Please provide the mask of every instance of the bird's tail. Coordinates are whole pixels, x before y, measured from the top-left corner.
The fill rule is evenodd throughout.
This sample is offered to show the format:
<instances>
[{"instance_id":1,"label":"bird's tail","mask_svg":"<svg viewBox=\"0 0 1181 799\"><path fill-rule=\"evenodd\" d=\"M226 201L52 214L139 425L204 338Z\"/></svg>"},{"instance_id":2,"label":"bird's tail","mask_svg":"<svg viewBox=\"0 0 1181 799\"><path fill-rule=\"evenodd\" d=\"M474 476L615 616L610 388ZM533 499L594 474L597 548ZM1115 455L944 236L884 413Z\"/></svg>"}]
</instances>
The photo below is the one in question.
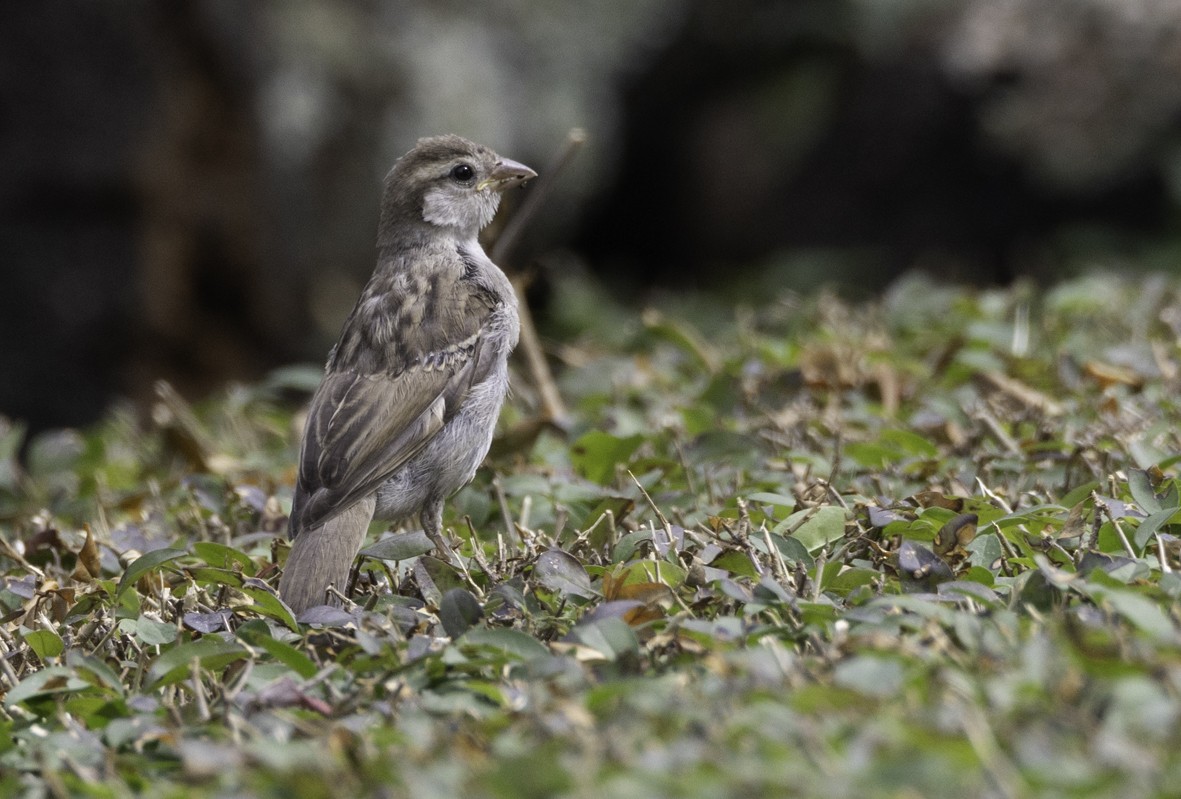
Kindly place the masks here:
<instances>
[{"instance_id":1,"label":"bird's tail","mask_svg":"<svg viewBox=\"0 0 1181 799\"><path fill-rule=\"evenodd\" d=\"M321 604L334 604L331 599L325 598L325 592L330 583L343 593L351 565L363 541L375 509L375 497L368 497L318 527L302 531L294 538L279 586L280 595L297 616L309 607Z\"/></svg>"}]
</instances>

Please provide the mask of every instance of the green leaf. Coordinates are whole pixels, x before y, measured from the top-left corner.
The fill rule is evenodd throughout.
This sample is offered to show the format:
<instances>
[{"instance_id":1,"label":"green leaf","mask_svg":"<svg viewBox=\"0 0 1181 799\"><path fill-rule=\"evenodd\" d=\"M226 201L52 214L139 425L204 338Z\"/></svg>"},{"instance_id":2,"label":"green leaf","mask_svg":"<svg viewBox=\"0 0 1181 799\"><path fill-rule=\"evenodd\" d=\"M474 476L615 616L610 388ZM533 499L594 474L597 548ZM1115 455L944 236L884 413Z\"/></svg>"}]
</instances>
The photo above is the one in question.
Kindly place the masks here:
<instances>
[{"instance_id":1,"label":"green leaf","mask_svg":"<svg viewBox=\"0 0 1181 799\"><path fill-rule=\"evenodd\" d=\"M611 616L585 624L581 624L572 629L570 637L585 646L598 652L608 661L615 661L626 656L634 656L639 650L639 642L633 629L622 618Z\"/></svg>"},{"instance_id":2,"label":"green leaf","mask_svg":"<svg viewBox=\"0 0 1181 799\"><path fill-rule=\"evenodd\" d=\"M682 567L664 560L656 560L640 559L627 564L628 572L623 584L650 582L661 583L671 588L675 588L683 583L687 575L686 570Z\"/></svg>"},{"instance_id":3,"label":"green leaf","mask_svg":"<svg viewBox=\"0 0 1181 799\"><path fill-rule=\"evenodd\" d=\"M601 485L607 485L613 482L617 465L625 463L643 443L644 437L640 434L624 437L618 437L602 431L593 430L579 437L571 446L570 452L571 461L577 472L583 477Z\"/></svg>"},{"instance_id":4,"label":"green leaf","mask_svg":"<svg viewBox=\"0 0 1181 799\"><path fill-rule=\"evenodd\" d=\"M726 571L733 575L753 578L757 578L759 573L751 559L746 553L736 550L731 550L720 555L710 563L711 567Z\"/></svg>"},{"instance_id":5,"label":"green leaf","mask_svg":"<svg viewBox=\"0 0 1181 799\"><path fill-rule=\"evenodd\" d=\"M1089 499L1093 492L1101 487L1099 481L1090 481L1076 487L1063 496L1060 501L1061 505L1068 508L1073 508L1079 503Z\"/></svg>"},{"instance_id":6,"label":"green leaf","mask_svg":"<svg viewBox=\"0 0 1181 799\"><path fill-rule=\"evenodd\" d=\"M465 583L462 577L455 568L445 561L429 556L420 556L413 564L413 573L424 599L437 607L446 592L454 588L465 588Z\"/></svg>"},{"instance_id":7,"label":"green leaf","mask_svg":"<svg viewBox=\"0 0 1181 799\"><path fill-rule=\"evenodd\" d=\"M1181 513L1181 508L1175 507L1168 507L1156 512L1141 520L1133 536L1133 542L1138 554L1143 554L1146 546L1157 531L1171 523L1175 516Z\"/></svg>"},{"instance_id":8,"label":"green leaf","mask_svg":"<svg viewBox=\"0 0 1181 799\"><path fill-rule=\"evenodd\" d=\"M789 563L802 563L807 569L814 565L814 560L804 544L795 537L786 537L773 532L770 537L782 557Z\"/></svg>"},{"instance_id":9,"label":"green leaf","mask_svg":"<svg viewBox=\"0 0 1181 799\"><path fill-rule=\"evenodd\" d=\"M148 671L147 688L156 689L188 679L194 660L201 668L212 671L216 671L238 660L249 657L249 652L236 642L224 640L214 636L208 636L195 641L179 645L165 652L152 663Z\"/></svg>"},{"instance_id":10,"label":"green leaf","mask_svg":"<svg viewBox=\"0 0 1181 799\"><path fill-rule=\"evenodd\" d=\"M90 687L89 683L76 675L73 669L65 666L49 666L33 673L19 682L6 695L5 704L10 706L15 705L36 697L51 694L71 693L84 690Z\"/></svg>"},{"instance_id":11,"label":"green leaf","mask_svg":"<svg viewBox=\"0 0 1181 799\"><path fill-rule=\"evenodd\" d=\"M641 542L652 540L652 530L642 529L623 535L612 549L612 560L616 562L626 561L631 558Z\"/></svg>"},{"instance_id":12,"label":"green leaf","mask_svg":"<svg viewBox=\"0 0 1181 799\"><path fill-rule=\"evenodd\" d=\"M169 644L176 640L178 633L176 625L151 619L141 615L134 621L134 634L145 645L152 646Z\"/></svg>"},{"instance_id":13,"label":"green leaf","mask_svg":"<svg viewBox=\"0 0 1181 799\"><path fill-rule=\"evenodd\" d=\"M117 586L115 596L116 600L131 586L135 585L143 576L160 567L187 554L185 550L173 548L164 548L149 552L133 561L126 569Z\"/></svg>"},{"instance_id":14,"label":"green leaf","mask_svg":"<svg viewBox=\"0 0 1181 799\"><path fill-rule=\"evenodd\" d=\"M933 459L939 456L939 450L926 436L911 430L899 428L891 428L883 431L879 439L880 441L897 450L910 456L925 459Z\"/></svg>"},{"instance_id":15,"label":"green leaf","mask_svg":"<svg viewBox=\"0 0 1181 799\"><path fill-rule=\"evenodd\" d=\"M944 604L913 595L887 595L874 598L870 604L875 607L909 612L925 619L930 619L942 624L950 624L954 615L950 609Z\"/></svg>"},{"instance_id":16,"label":"green leaf","mask_svg":"<svg viewBox=\"0 0 1181 799\"><path fill-rule=\"evenodd\" d=\"M986 607L999 609L1005 605L997 593L979 582L967 580L957 580L940 584L937 589L940 596L963 597L982 604Z\"/></svg>"},{"instance_id":17,"label":"green leaf","mask_svg":"<svg viewBox=\"0 0 1181 799\"><path fill-rule=\"evenodd\" d=\"M65 648L64 643L59 635L49 630L37 630L25 632L22 637L26 643L43 662L56 658L61 655Z\"/></svg>"},{"instance_id":18,"label":"green leaf","mask_svg":"<svg viewBox=\"0 0 1181 799\"><path fill-rule=\"evenodd\" d=\"M795 507L796 501L794 497L789 496L776 493L764 492L755 492L746 497L748 502L768 504L780 507L787 508L789 511Z\"/></svg>"},{"instance_id":19,"label":"green leaf","mask_svg":"<svg viewBox=\"0 0 1181 799\"><path fill-rule=\"evenodd\" d=\"M313 661L304 653L287 643L276 639L266 633L245 626L238 631L238 637L247 644L264 650L278 661L288 667L303 679L308 679L316 675L319 669Z\"/></svg>"},{"instance_id":20,"label":"green leaf","mask_svg":"<svg viewBox=\"0 0 1181 799\"><path fill-rule=\"evenodd\" d=\"M871 469L882 469L895 462L903 459L903 455L893 448L879 442L849 442L844 446L843 455L852 462L860 466Z\"/></svg>"},{"instance_id":21,"label":"green leaf","mask_svg":"<svg viewBox=\"0 0 1181 799\"><path fill-rule=\"evenodd\" d=\"M1176 642L1178 632L1170 618L1158 604L1133 591L1102 586L1093 585L1085 590L1098 602L1106 603L1134 626L1158 641L1165 642Z\"/></svg>"},{"instance_id":22,"label":"green leaf","mask_svg":"<svg viewBox=\"0 0 1181 799\"><path fill-rule=\"evenodd\" d=\"M903 685L905 672L899 660L868 654L852 657L837 664L833 673L833 683L866 695L886 699L899 693Z\"/></svg>"},{"instance_id":23,"label":"green leaf","mask_svg":"<svg viewBox=\"0 0 1181 799\"><path fill-rule=\"evenodd\" d=\"M66 665L74 669L79 678L85 679L95 686L115 693L121 696L125 693L124 683L119 676L108 664L93 655L85 653L78 649L71 649L66 654Z\"/></svg>"},{"instance_id":24,"label":"green leaf","mask_svg":"<svg viewBox=\"0 0 1181 799\"><path fill-rule=\"evenodd\" d=\"M298 623L288 607L284 604L271 588L254 578L244 582L240 590L254 601L251 610L279 621L292 631L299 631Z\"/></svg>"},{"instance_id":25,"label":"green leaf","mask_svg":"<svg viewBox=\"0 0 1181 799\"><path fill-rule=\"evenodd\" d=\"M521 497L530 495L539 496L547 496L552 489L550 480L539 474L526 472L508 475L501 479L500 484L506 496L514 496Z\"/></svg>"},{"instance_id":26,"label":"green leaf","mask_svg":"<svg viewBox=\"0 0 1181 799\"><path fill-rule=\"evenodd\" d=\"M702 618L692 618L683 620L680 624L681 631L690 633L696 640L705 641L710 645L714 645L719 641L741 641L745 635L745 625L742 619L736 617L718 615L708 619ZM706 641L707 638L716 639L713 641Z\"/></svg>"},{"instance_id":27,"label":"green leaf","mask_svg":"<svg viewBox=\"0 0 1181 799\"><path fill-rule=\"evenodd\" d=\"M183 572L192 580L200 585L209 586L227 586L240 588L243 583L244 579L248 579L242 573L228 569L196 566L198 567L186 567Z\"/></svg>"},{"instance_id":28,"label":"green leaf","mask_svg":"<svg viewBox=\"0 0 1181 799\"><path fill-rule=\"evenodd\" d=\"M696 359L699 366L709 374L718 371L718 357L709 343L687 320L670 318L654 308L647 308L642 315L643 322L649 332L668 341Z\"/></svg>"},{"instance_id":29,"label":"green leaf","mask_svg":"<svg viewBox=\"0 0 1181 799\"><path fill-rule=\"evenodd\" d=\"M1163 507L1176 507L1181 506L1181 490L1176 479L1170 479L1166 481L1162 491L1155 493L1158 499Z\"/></svg>"},{"instance_id":30,"label":"green leaf","mask_svg":"<svg viewBox=\"0 0 1181 799\"><path fill-rule=\"evenodd\" d=\"M974 567L980 568L991 571L995 571L999 568L1003 552L997 533L987 535L979 535L968 544L966 548L969 554L969 563Z\"/></svg>"},{"instance_id":31,"label":"green leaf","mask_svg":"<svg viewBox=\"0 0 1181 799\"><path fill-rule=\"evenodd\" d=\"M192 548L195 555L203 560L208 565L218 569L232 570L235 565L239 566L239 571L246 576L255 576L257 569L252 559L244 553L225 545L215 542L201 541L193 543Z\"/></svg>"},{"instance_id":32,"label":"green leaf","mask_svg":"<svg viewBox=\"0 0 1181 799\"><path fill-rule=\"evenodd\" d=\"M433 551L435 546L423 530L417 530L409 532L394 534L380 539L371 546L361 550L360 555L378 560L397 561L405 561Z\"/></svg>"},{"instance_id":33,"label":"green leaf","mask_svg":"<svg viewBox=\"0 0 1181 799\"><path fill-rule=\"evenodd\" d=\"M774 532L788 536L788 531L795 530L789 534L803 545L809 553L814 553L826 546L844 537L847 513L843 508L835 506L824 506L798 511L776 525Z\"/></svg>"},{"instance_id":34,"label":"green leaf","mask_svg":"<svg viewBox=\"0 0 1181 799\"><path fill-rule=\"evenodd\" d=\"M1128 473L1128 486L1133 499L1139 508L1147 514L1154 514L1162 510L1159 500L1155 493L1149 473L1142 469L1130 469Z\"/></svg>"},{"instance_id":35,"label":"green leaf","mask_svg":"<svg viewBox=\"0 0 1181 799\"><path fill-rule=\"evenodd\" d=\"M541 584L550 590L585 598L592 598L598 594L591 587L591 580L582 564L574 557L559 549L550 549L540 554L534 567L534 575Z\"/></svg>"},{"instance_id":36,"label":"green leaf","mask_svg":"<svg viewBox=\"0 0 1181 799\"><path fill-rule=\"evenodd\" d=\"M858 587L869 584L882 577L882 573L873 569L853 567L845 567L831 578L826 580L822 586L823 590L831 591L840 596L845 596Z\"/></svg>"},{"instance_id":37,"label":"green leaf","mask_svg":"<svg viewBox=\"0 0 1181 799\"><path fill-rule=\"evenodd\" d=\"M492 649L517 660L526 661L549 656L550 652L548 648L535 638L523 632L513 629L499 628L473 627L461 636L456 643L463 646L474 646Z\"/></svg>"},{"instance_id":38,"label":"green leaf","mask_svg":"<svg viewBox=\"0 0 1181 799\"><path fill-rule=\"evenodd\" d=\"M871 468L880 469L896 463L914 459L932 459L938 456L938 449L923 436L912 431L900 429L889 429L882 432L876 441L868 442L851 442L845 445L844 452L847 457L861 465Z\"/></svg>"},{"instance_id":39,"label":"green leaf","mask_svg":"<svg viewBox=\"0 0 1181 799\"><path fill-rule=\"evenodd\" d=\"M483 610L474 596L466 590L461 588L455 588L448 591L441 600L439 611L439 617L445 631L453 640L458 638L478 623L483 616Z\"/></svg>"},{"instance_id":40,"label":"green leaf","mask_svg":"<svg viewBox=\"0 0 1181 799\"><path fill-rule=\"evenodd\" d=\"M961 579L974 582L991 587L996 584L996 575L989 568L973 565L961 576Z\"/></svg>"}]
</instances>

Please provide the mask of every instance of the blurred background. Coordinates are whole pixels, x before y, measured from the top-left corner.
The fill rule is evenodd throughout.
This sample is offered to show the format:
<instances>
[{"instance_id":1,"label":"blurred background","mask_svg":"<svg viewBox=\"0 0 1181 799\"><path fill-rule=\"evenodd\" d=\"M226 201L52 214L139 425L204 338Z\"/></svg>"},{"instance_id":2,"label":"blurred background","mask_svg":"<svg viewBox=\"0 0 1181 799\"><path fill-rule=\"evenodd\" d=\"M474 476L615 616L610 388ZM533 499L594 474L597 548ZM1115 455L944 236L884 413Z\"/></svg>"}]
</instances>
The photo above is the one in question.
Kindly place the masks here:
<instances>
[{"instance_id":1,"label":"blurred background","mask_svg":"<svg viewBox=\"0 0 1181 799\"><path fill-rule=\"evenodd\" d=\"M380 179L421 134L458 132L543 171L572 126L586 129L589 143L560 181L507 268L535 274L535 311L541 325L560 325L561 310L548 303L545 285L577 272L636 302L657 292L709 291L736 280L805 291L827 284L861 297L911 269L982 285L1028 277L1044 283L1087 267L1177 269L1181 256L1181 3L1170 0L621 0L458 2L444 0L101 2L6 3L0 24L0 411L38 428L87 423L118 397L144 398L159 377L194 398L230 379L256 379L278 364L323 360L373 265Z\"/></svg>"}]
</instances>

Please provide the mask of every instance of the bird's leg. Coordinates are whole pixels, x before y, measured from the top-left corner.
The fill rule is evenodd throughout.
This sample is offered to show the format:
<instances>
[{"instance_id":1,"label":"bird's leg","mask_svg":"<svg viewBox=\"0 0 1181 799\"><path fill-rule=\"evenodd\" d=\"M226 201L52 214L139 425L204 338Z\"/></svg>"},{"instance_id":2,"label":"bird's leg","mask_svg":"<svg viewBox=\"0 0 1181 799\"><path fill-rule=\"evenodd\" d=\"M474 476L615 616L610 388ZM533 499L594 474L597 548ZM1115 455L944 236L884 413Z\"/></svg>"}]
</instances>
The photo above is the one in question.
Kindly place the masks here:
<instances>
[{"instance_id":1,"label":"bird's leg","mask_svg":"<svg viewBox=\"0 0 1181 799\"><path fill-rule=\"evenodd\" d=\"M420 514L420 520L425 533L435 546L442 559L454 564L458 563L458 557L443 537L442 524L442 513L444 502L443 497L432 497L427 500Z\"/></svg>"}]
</instances>

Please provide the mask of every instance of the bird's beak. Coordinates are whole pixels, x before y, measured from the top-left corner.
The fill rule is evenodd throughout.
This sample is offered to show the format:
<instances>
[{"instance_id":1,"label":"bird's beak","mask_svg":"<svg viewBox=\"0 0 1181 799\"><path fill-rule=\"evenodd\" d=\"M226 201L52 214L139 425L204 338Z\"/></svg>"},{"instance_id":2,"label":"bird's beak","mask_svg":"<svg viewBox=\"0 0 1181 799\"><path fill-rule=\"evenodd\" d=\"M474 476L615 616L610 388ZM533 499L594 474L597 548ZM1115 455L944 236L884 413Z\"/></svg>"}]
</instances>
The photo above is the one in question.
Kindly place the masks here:
<instances>
[{"instance_id":1,"label":"bird's beak","mask_svg":"<svg viewBox=\"0 0 1181 799\"><path fill-rule=\"evenodd\" d=\"M497 191L502 191L520 185L538 175L534 170L520 163L508 159L502 158L496 165L486 179L479 182L475 187L479 191L490 189Z\"/></svg>"}]
</instances>

